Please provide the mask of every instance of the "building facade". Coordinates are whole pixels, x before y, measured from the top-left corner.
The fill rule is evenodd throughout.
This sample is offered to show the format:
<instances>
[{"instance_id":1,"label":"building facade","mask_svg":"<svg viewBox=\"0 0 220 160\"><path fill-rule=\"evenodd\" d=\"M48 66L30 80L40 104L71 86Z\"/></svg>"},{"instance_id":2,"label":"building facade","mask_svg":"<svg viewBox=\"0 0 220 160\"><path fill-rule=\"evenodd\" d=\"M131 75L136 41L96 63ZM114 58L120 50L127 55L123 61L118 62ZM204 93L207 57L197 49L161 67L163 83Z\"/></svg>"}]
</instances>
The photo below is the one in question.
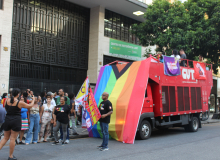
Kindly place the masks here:
<instances>
[{"instance_id":1,"label":"building facade","mask_svg":"<svg viewBox=\"0 0 220 160\"><path fill-rule=\"evenodd\" d=\"M29 88L38 94L42 91L50 91L54 92L60 88L64 88L65 91L76 93L86 77L89 76L90 82L93 86L96 82L100 68L104 65L116 60L130 61L143 60L146 47L138 45L139 39L132 34L132 25L136 23L140 23L144 21L143 15L138 16L134 14L146 11L147 5L137 0L124 0L120 1L112 0L70 0L66 1L62 0L3 0L3 9L0 10L0 41L0 58L1 62L0 66L1 70L0 74L1 78L0 82L1 84L0 93L7 92L9 88L17 88L24 89ZM150 48L155 52L155 46Z\"/></svg>"}]
</instances>

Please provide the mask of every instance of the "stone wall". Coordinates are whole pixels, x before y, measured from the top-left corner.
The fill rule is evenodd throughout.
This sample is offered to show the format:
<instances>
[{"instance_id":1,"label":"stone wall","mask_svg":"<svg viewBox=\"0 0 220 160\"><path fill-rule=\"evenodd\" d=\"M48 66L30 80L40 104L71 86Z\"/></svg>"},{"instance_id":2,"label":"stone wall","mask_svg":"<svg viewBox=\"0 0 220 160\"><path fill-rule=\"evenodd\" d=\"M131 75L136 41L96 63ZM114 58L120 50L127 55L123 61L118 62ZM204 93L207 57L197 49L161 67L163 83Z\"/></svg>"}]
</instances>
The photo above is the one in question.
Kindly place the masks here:
<instances>
[{"instance_id":1,"label":"stone wall","mask_svg":"<svg viewBox=\"0 0 220 160\"><path fill-rule=\"evenodd\" d=\"M0 43L0 92L1 96L4 92L8 92L9 80L10 62L11 45L11 41L12 23L13 5L13 0L3 0L3 8L4 9L0 10L0 34L1 38ZM8 51L4 51L4 47L8 47Z\"/></svg>"}]
</instances>

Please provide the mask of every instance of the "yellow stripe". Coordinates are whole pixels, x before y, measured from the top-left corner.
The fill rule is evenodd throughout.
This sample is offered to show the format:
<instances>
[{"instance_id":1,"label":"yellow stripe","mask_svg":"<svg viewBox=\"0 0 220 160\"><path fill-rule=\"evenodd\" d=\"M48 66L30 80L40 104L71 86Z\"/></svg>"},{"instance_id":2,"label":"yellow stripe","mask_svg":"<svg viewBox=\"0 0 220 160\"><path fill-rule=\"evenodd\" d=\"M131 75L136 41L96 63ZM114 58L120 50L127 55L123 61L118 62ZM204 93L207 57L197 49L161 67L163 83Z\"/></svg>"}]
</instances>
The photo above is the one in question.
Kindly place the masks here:
<instances>
[{"instance_id":1,"label":"yellow stripe","mask_svg":"<svg viewBox=\"0 0 220 160\"><path fill-rule=\"evenodd\" d=\"M112 113L110 122L109 127L109 133L113 139L119 140L118 139L116 132L115 133L116 129L115 127L116 121L116 108L117 100L124 86L128 76L128 74L130 70L130 67L116 82L116 83L109 98L109 100L112 104L113 109L113 113Z\"/></svg>"}]
</instances>

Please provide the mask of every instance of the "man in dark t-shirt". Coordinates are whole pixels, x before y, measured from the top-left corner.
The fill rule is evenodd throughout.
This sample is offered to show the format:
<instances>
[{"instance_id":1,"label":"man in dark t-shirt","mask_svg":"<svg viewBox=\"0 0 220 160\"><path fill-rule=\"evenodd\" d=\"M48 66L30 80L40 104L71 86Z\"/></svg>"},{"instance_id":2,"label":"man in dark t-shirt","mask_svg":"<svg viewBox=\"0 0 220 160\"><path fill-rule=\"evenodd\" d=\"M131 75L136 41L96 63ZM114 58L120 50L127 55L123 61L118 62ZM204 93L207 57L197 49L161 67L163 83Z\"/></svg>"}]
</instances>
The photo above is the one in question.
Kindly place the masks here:
<instances>
[{"instance_id":1,"label":"man in dark t-shirt","mask_svg":"<svg viewBox=\"0 0 220 160\"><path fill-rule=\"evenodd\" d=\"M113 112L113 109L112 104L108 99L109 94L106 92L105 91L102 95L102 97L103 101L101 102L99 106L99 110L101 115L101 118L99 119L102 135L103 133L103 141L100 147L99 145L98 148L99 149L102 151L108 150L109 149L108 146L109 135L108 130L108 125L110 122L110 117Z\"/></svg>"},{"instance_id":2,"label":"man in dark t-shirt","mask_svg":"<svg viewBox=\"0 0 220 160\"><path fill-rule=\"evenodd\" d=\"M183 49L181 49L180 52L180 57L181 63L180 61L180 66L186 67L186 60L182 60L185 59L187 59L186 55Z\"/></svg>"}]
</instances>

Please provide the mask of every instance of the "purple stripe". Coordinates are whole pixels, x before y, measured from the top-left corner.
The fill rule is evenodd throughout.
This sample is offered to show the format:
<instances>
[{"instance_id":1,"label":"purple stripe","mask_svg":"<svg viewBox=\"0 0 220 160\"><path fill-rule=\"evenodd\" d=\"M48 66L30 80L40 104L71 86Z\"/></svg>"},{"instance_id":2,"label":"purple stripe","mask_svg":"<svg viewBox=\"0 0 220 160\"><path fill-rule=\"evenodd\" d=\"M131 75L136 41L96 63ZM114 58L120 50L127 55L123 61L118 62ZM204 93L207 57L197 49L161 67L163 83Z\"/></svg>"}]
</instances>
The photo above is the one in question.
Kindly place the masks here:
<instances>
[{"instance_id":1,"label":"purple stripe","mask_svg":"<svg viewBox=\"0 0 220 160\"><path fill-rule=\"evenodd\" d=\"M89 136L89 137L93 137L92 129L91 131L90 129Z\"/></svg>"},{"instance_id":2,"label":"purple stripe","mask_svg":"<svg viewBox=\"0 0 220 160\"><path fill-rule=\"evenodd\" d=\"M103 67L101 67L99 75L97 81L94 93L95 96L98 86L99 86L99 83L103 74L105 67L104 65Z\"/></svg>"}]
</instances>

